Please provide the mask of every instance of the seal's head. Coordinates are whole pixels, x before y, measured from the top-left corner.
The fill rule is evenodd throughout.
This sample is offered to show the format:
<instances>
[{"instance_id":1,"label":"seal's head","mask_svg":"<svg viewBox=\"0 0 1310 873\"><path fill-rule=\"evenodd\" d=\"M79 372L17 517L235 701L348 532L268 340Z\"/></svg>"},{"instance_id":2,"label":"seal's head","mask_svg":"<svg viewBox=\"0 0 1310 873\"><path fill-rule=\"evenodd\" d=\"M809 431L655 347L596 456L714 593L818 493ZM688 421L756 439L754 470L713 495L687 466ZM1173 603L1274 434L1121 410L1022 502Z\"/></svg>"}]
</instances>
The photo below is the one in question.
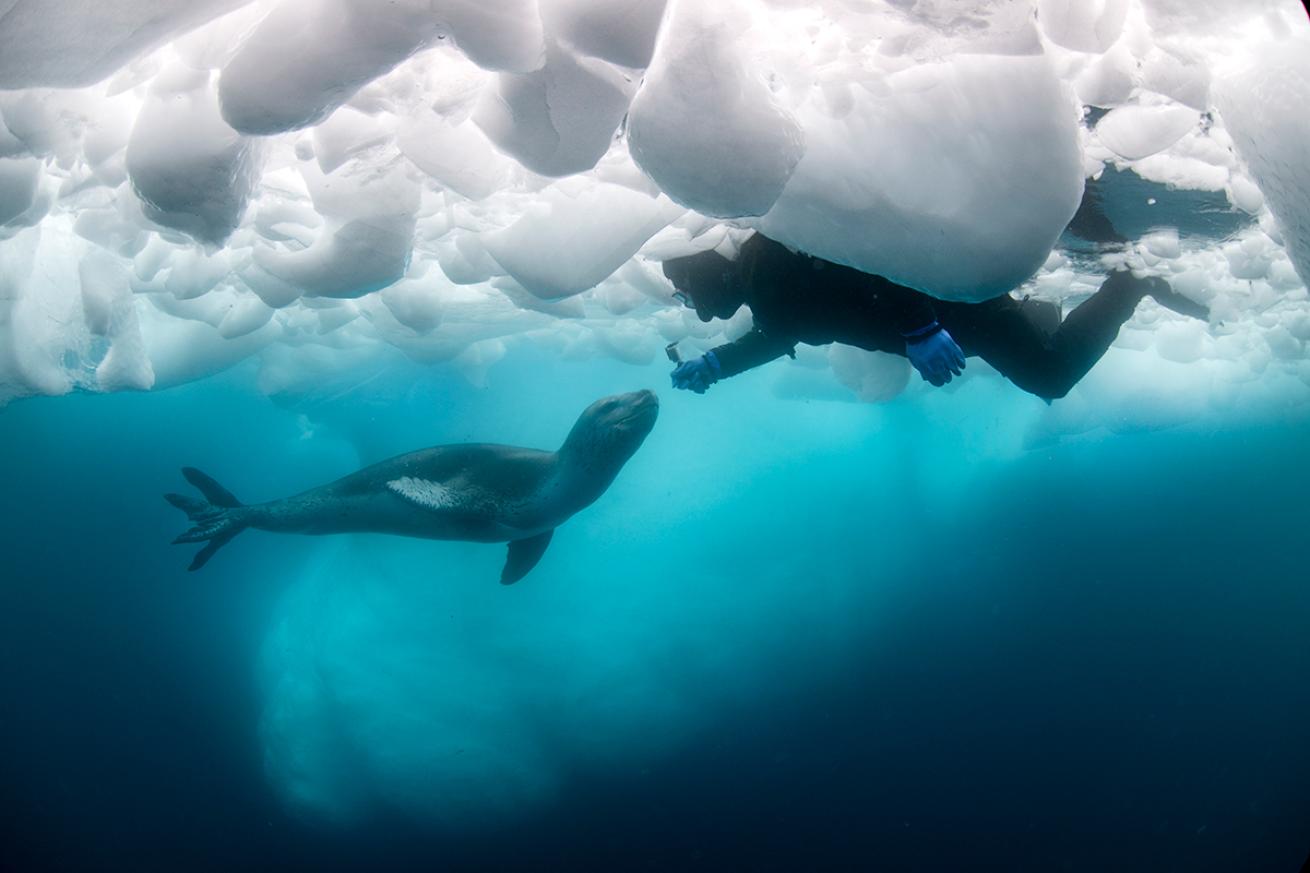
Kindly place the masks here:
<instances>
[{"instance_id":1,"label":"seal's head","mask_svg":"<svg viewBox=\"0 0 1310 873\"><path fill-rule=\"evenodd\" d=\"M606 397L591 404L579 417L560 451L561 456L567 457L568 461L596 474L611 479L640 446L653 427L658 415L659 405L656 395L650 389Z\"/></svg>"},{"instance_id":2,"label":"seal's head","mask_svg":"<svg viewBox=\"0 0 1310 873\"><path fill-rule=\"evenodd\" d=\"M679 292L687 297L702 321L708 322L715 318L728 319L745 303L745 293L742 284L738 264L715 251L710 250L689 256L669 259L663 263L663 272Z\"/></svg>"}]
</instances>

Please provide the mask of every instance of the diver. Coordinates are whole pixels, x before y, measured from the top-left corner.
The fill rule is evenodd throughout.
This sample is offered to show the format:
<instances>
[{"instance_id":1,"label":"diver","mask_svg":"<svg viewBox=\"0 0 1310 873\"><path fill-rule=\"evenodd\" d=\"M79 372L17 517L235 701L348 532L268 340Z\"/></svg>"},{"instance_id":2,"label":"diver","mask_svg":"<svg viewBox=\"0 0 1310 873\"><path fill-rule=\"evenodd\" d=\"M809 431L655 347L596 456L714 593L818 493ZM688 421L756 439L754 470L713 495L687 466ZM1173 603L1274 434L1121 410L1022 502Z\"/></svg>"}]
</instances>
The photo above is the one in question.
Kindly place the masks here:
<instances>
[{"instance_id":1,"label":"diver","mask_svg":"<svg viewBox=\"0 0 1310 873\"><path fill-rule=\"evenodd\" d=\"M786 355L794 356L795 344L821 345L835 342L905 356L927 382L940 387L962 373L967 357L979 356L1020 388L1049 402L1065 396L1105 353L1144 296L1150 295L1167 309L1208 320L1208 309L1173 290L1163 278L1139 278L1124 270L1112 272L1096 292L1062 320L1058 303L1004 295L981 303L944 302L886 279L791 250L758 232L742 245L736 261L712 250L663 262L664 273L677 289L675 297L694 308L702 321L730 318L743 304L751 309L754 325L750 332L693 360L681 361L672 373L673 387L703 394L711 384ZM1097 244L1124 242L1101 212L1091 185L1069 231L1082 239Z\"/></svg>"}]
</instances>

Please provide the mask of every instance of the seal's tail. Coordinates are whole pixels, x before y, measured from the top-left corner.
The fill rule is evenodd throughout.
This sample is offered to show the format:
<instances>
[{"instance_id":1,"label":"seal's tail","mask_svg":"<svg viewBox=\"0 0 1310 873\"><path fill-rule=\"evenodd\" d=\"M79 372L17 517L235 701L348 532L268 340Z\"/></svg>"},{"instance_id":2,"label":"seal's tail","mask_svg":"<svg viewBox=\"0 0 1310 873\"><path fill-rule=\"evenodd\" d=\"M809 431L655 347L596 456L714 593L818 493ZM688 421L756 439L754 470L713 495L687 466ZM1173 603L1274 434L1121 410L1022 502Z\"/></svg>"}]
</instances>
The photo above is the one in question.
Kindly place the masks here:
<instances>
[{"instance_id":1,"label":"seal's tail","mask_svg":"<svg viewBox=\"0 0 1310 873\"><path fill-rule=\"evenodd\" d=\"M194 571L205 565L218 550L248 526L242 505L234 495L209 476L194 468L185 467L181 470L185 478L208 499L203 500L172 493L163 495L167 501L187 514L194 526L174 540L174 544L209 541L196 555L188 569Z\"/></svg>"}]
</instances>

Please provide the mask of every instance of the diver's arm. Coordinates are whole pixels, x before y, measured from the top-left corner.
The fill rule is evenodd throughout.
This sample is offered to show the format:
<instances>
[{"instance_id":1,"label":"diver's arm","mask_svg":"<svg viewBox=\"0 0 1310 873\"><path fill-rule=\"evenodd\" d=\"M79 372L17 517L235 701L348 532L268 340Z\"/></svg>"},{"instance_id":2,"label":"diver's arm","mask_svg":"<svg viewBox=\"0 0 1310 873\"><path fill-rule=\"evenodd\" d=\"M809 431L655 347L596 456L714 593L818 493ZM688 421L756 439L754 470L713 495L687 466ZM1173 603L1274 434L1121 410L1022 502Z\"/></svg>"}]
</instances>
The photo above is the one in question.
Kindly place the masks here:
<instances>
[{"instance_id":1,"label":"diver's arm","mask_svg":"<svg viewBox=\"0 0 1310 873\"><path fill-rule=\"evenodd\" d=\"M784 355L794 355L795 341L766 334L756 327L735 341L716 347L712 352L719 363L718 379L736 375L776 359Z\"/></svg>"},{"instance_id":2,"label":"diver's arm","mask_svg":"<svg viewBox=\"0 0 1310 873\"><path fill-rule=\"evenodd\" d=\"M874 277L876 281L873 288L875 309L893 325L902 336L910 336L937 322L936 311L931 298L927 295L881 277Z\"/></svg>"},{"instance_id":3,"label":"diver's arm","mask_svg":"<svg viewBox=\"0 0 1310 873\"><path fill-rule=\"evenodd\" d=\"M794 342L781 340L766 334L757 328L735 341L720 346L697 358L680 362L670 376L674 388L702 394L713 384L721 379L735 375L775 359L785 354L794 354Z\"/></svg>"},{"instance_id":4,"label":"diver's arm","mask_svg":"<svg viewBox=\"0 0 1310 873\"><path fill-rule=\"evenodd\" d=\"M875 296L905 340L906 356L925 381L937 387L949 383L953 377L961 375L965 367L965 357L962 349L937 318L931 298L924 294L881 278Z\"/></svg>"}]
</instances>

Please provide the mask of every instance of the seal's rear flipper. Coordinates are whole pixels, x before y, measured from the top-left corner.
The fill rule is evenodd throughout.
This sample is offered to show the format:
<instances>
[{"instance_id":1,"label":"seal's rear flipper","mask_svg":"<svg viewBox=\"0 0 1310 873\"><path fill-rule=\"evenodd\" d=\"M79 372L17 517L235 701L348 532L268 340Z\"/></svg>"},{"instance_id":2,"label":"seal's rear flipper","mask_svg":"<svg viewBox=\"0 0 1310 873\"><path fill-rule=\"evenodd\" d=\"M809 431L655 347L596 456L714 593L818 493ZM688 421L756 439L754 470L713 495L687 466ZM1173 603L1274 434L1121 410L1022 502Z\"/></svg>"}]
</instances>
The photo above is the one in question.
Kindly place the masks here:
<instances>
[{"instance_id":1,"label":"seal's rear flipper","mask_svg":"<svg viewBox=\"0 0 1310 873\"><path fill-rule=\"evenodd\" d=\"M241 531L244 527L235 527L214 537L196 554L187 571L195 571L203 567L216 552L220 548L227 543Z\"/></svg>"},{"instance_id":2,"label":"seal's rear flipper","mask_svg":"<svg viewBox=\"0 0 1310 873\"><path fill-rule=\"evenodd\" d=\"M242 505L238 499L229 491L218 483L213 478L193 467L183 467L182 472L187 481L195 487L213 504L220 507L238 507Z\"/></svg>"},{"instance_id":3,"label":"seal's rear flipper","mask_svg":"<svg viewBox=\"0 0 1310 873\"><path fill-rule=\"evenodd\" d=\"M509 542L507 560L502 572L501 584L510 585L520 580L536 566L550 543L554 531L552 529L533 537Z\"/></svg>"},{"instance_id":4,"label":"seal's rear flipper","mask_svg":"<svg viewBox=\"0 0 1310 873\"><path fill-rule=\"evenodd\" d=\"M186 467L182 471L186 479L206 496L209 502L177 494L164 494L165 499L174 506L184 511L195 526L175 539L174 544L209 541L196 555L188 569L194 571L205 565L215 552L248 526L242 504L226 489L210 477L194 468Z\"/></svg>"}]
</instances>

